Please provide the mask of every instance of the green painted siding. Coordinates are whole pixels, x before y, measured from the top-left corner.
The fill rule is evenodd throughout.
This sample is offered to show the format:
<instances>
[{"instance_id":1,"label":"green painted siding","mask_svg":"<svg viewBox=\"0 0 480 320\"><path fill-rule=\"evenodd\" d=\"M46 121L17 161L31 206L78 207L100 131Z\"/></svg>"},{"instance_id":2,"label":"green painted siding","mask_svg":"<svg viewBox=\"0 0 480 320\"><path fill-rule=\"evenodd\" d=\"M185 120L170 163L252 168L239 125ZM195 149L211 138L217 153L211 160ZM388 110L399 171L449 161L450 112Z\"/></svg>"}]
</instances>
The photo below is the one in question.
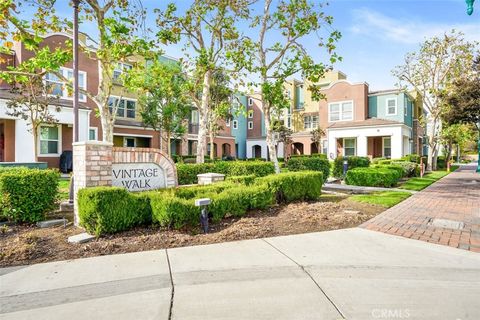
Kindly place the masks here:
<instances>
[{"instance_id":1,"label":"green painted siding","mask_svg":"<svg viewBox=\"0 0 480 320\"><path fill-rule=\"evenodd\" d=\"M403 93L397 94L390 94L369 96L369 100L368 115L371 118L376 118L396 121L404 123L411 128L413 124L413 119L412 115L413 109L413 103L410 98L410 97ZM396 110L395 114L387 114L387 101L392 100L396 101Z\"/></svg>"},{"instance_id":2,"label":"green painted siding","mask_svg":"<svg viewBox=\"0 0 480 320\"><path fill-rule=\"evenodd\" d=\"M243 95L237 95L240 102L241 106L235 110L232 110L233 116L233 120L235 120L239 123L237 129L234 129L231 123L231 131L233 137L234 135L237 149L237 158L242 159L246 159L246 150L247 128L247 120L245 115L247 108L247 97Z\"/></svg>"}]
</instances>

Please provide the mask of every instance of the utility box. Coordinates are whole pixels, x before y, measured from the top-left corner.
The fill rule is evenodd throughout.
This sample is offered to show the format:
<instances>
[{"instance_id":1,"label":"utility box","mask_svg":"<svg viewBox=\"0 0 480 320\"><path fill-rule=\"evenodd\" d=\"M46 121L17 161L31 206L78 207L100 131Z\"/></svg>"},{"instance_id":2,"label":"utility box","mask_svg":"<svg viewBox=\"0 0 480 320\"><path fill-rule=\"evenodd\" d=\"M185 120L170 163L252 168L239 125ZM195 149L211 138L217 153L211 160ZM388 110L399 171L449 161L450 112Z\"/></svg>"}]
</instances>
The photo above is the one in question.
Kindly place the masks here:
<instances>
[{"instance_id":1,"label":"utility box","mask_svg":"<svg viewBox=\"0 0 480 320\"><path fill-rule=\"evenodd\" d=\"M225 180L225 176L224 174L212 173L204 173L206 174L201 174L197 175L199 185L206 185L214 183L223 181Z\"/></svg>"}]
</instances>

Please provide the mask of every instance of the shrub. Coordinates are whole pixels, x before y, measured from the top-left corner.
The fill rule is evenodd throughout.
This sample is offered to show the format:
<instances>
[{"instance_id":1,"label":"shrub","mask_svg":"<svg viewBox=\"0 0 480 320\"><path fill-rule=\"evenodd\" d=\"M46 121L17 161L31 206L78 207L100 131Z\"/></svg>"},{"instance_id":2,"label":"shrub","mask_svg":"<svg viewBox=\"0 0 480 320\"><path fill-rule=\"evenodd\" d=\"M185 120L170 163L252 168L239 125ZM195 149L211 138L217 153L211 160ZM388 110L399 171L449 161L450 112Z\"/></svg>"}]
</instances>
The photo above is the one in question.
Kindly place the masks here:
<instances>
[{"instance_id":1,"label":"shrub","mask_svg":"<svg viewBox=\"0 0 480 320\"><path fill-rule=\"evenodd\" d=\"M383 160L379 160L377 163L377 164L382 165L389 165L393 162L392 161L391 159L385 159Z\"/></svg>"},{"instance_id":2,"label":"shrub","mask_svg":"<svg viewBox=\"0 0 480 320\"><path fill-rule=\"evenodd\" d=\"M20 168L0 169L0 216L14 222L25 222L32 223L42 220L47 212L55 208L55 204L58 193L59 172L55 170L47 170Z\"/></svg>"},{"instance_id":3,"label":"shrub","mask_svg":"<svg viewBox=\"0 0 480 320\"><path fill-rule=\"evenodd\" d=\"M106 233L113 233L129 229L134 226L144 224L151 222L152 213L149 198L146 194L139 194L129 193L126 189L117 187L95 187L91 188L85 188L78 191L78 206L79 210L80 224L89 232L99 236Z\"/></svg>"},{"instance_id":4,"label":"shrub","mask_svg":"<svg viewBox=\"0 0 480 320\"><path fill-rule=\"evenodd\" d=\"M218 161L213 163L195 164L177 164L177 169L178 183L181 185L197 183L197 175L210 172L220 173L229 176L249 175L252 174L258 177L269 175L274 173L274 166L272 162L258 161Z\"/></svg>"},{"instance_id":5,"label":"shrub","mask_svg":"<svg viewBox=\"0 0 480 320\"><path fill-rule=\"evenodd\" d=\"M234 187L236 184L230 181L223 181L225 182L220 182L208 185L199 185L184 187L177 188L174 192L176 196L181 198L188 199L199 198L204 197L205 194L217 194L228 188Z\"/></svg>"},{"instance_id":6,"label":"shrub","mask_svg":"<svg viewBox=\"0 0 480 320\"><path fill-rule=\"evenodd\" d=\"M350 170L359 167L369 167L370 163L370 159L368 157L364 157L353 156L349 157L337 157L334 162L334 165L333 176L339 178L344 178L343 171L343 163L345 159L347 159L348 165L348 170Z\"/></svg>"},{"instance_id":7,"label":"shrub","mask_svg":"<svg viewBox=\"0 0 480 320\"><path fill-rule=\"evenodd\" d=\"M309 171L303 171L301 172L290 172L273 175L257 179L257 184L266 184L278 203L285 202L289 202L299 200L316 200L321 194L321 188L323 184L323 175L321 172Z\"/></svg>"},{"instance_id":8,"label":"shrub","mask_svg":"<svg viewBox=\"0 0 480 320\"><path fill-rule=\"evenodd\" d=\"M240 184L247 185L251 185L254 181L256 177L256 176L252 174L250 175L232 176L226 178L226 181Z\"/></svg>"},{"instance_id":9,"label":"shrub","mask_svg":"<svg viewBox=\"0 0 480 320\"><path fill-rule=\"evenodd\" d=\"M410 177L419 176L420 170L420 168L418 164L414 162L410 162L404 161L405 162L392 161L392 165L398 166L402 168L404 172L403 176L406 177Z\"/></svg>"},{"instance_id":10,"label":"shrub","mask_svg":"<svg viewBox=\"0 0 480 320\"><path fill-rule=\"evenodd\" d=\"M330 163L326 158L318 156L314 156L310 157L295 157L290 159L287 164L287 168L291 171L302 171L306 170L311 171L321 171L323 174L323 183L325 183L328 178L330 174Z\"/></svg>"},{"instance_id":11,"label":"shrub","mask_svg":"<svg viewBox=\"0 0 480 320\"><path fill-rule=\"evenodd\" d=\"M175 196L173 193L156 193L152 192L148 194L152 212L152 220L161 226L171 228L179 229L186 226L193 226L199 224L200 214L200 208L195 206L194 200L189 200Z\"/></svg>"},{"instance_id":12,"label":"shrub","mask_svg":"<svg viewBox=\"0 0 480 320\"><path fill-rule=\"evenodd\" d=\"M349 185L365 186L380 187L392 187L396 185L401 177L401 175L398 170L394 170L385 168L355 168L347 171L345 182Z\"/></svg>"},{"instance_id":13,"label":"shrub","mask_svg":"<svg viewBox=\"0 0 480 320\"><path fill-rule=\"evenodd\" d=\"M403 160L409 162L420 163L420 159L421 157L417 154L410 154L400 158Z\"/></svg>"},{"instance_id":14,"label":"shrub","mask_svg":"<svg viewBox=\"0 0 480 320\"><path fill-rule=\"evenodd\" d=\"M376 157L378 158L373 158L371 162L373 164L377 164L380 162L378 161L386 160L390 160L384 157Z\"/></svg>"},{"instance_id":15,"label":"shrub","mask_svg":"<svg viewBox=\"0 0 480 320\"><path fill-rule=\"evenodd\" d=\"M445 169L447 166L446 160L445 156L438 156L437 159L437 169Z\"/></svg>"}]
</instances>

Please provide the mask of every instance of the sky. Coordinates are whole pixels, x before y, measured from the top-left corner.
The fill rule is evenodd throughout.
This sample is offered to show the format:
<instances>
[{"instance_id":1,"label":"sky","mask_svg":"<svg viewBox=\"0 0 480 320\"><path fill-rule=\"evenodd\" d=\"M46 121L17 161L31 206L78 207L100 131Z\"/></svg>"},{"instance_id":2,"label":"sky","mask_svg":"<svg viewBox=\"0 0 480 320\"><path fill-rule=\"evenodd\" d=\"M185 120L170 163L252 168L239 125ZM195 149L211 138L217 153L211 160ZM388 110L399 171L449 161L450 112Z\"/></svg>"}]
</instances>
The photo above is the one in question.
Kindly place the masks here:
<instances>
[{"instance_id":1,"label":"sky","mask_svg":"<svg viewBox=\"0 0 480 320\"><path fill-rule=\"evenodd\" d=\"M466 14L465 0L371 0L367 1L357 0L331 0L325 8L325 12L334 17L333 28L342 32L342 38L337 44L337 51L344 61L335 64L334 69L342 71L347 75L347 79L353 82L368 82L371 91L395 88L396 80L391 74L391 70L397 65L402 64L405 54L418 49L421 42L426 38L442 34L454 29L464 32L467 39L480 41L480 1L477 1L474 13L471 17ZM155 17L152 8L164 8L169 1L165 0L143 0L144 7L148 10L147 24L154 25ZM326 61L326 54L316 46L316 37L305 39L304 43L312 56L318 61ZM62 16L70 16L72 12L67 0L58 0L57 13ZM166 54L177 58L182 55L181 49L182 45L167 45L162 48ZM176 0L179 10L185 8L190 0ZM91 24L83 24L80 30L92 34ZM248 34L255 33L246 25L241 25L242 31ZM31 13L27 11L22 13L22 18L27 19ZM272 41L276 40L277 35L273 34L268 36Z\"/></svg>"}]
</instances>

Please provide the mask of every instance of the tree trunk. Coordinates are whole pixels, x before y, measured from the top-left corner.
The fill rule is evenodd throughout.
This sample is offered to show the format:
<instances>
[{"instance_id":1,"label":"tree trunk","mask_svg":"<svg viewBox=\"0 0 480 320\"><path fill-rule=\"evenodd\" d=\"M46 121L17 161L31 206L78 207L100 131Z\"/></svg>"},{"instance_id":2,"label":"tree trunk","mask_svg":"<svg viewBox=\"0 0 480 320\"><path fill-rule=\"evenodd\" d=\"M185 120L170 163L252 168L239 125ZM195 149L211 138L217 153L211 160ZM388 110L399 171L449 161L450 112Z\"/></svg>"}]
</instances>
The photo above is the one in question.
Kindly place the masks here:
<instances>
[{"instance_id":1,"label":"tree trunk","mask_svg":"<svg viewBox=\"0 0 480 320\"><path fill-rule=\"evenodd\" d=\"M266 134L266 142L268 150L269 159L274 165L275 169L275 173L280 173L280 169L276 152L276 149L274 143L272 125L271 127L270 111L270 107L268 103L264 103L264 118Z\"/></svg>"},{"instance_id":2,"label":"tree trunk","mask_svg":"<svg viewBox=\"0 0 480 320\"><path fill-rule=\"evenodd\" d=\"M436 170L436 158L434 157L434 153L435 153L437 148L436 137L437 139L436 134L437 118L433 118L433 120L431 123L431 129L429 133L427 130L429 149L428 147L428 151L427 164L426 171L429 171Z\"/></svg>"},{"instance_id":3,"label":"tree trunk","mask_svg":"<svg viewBox=\"0 0 480 320\"><path fill-rule=\"evenodd\" d=\"M451 140L450 140L446 146L446 163L450 162L452 154L453 144Z\"/></svg>"},{"instance_id":4,"label":"tree trunk","mask_svg":"<svg viewBox=\"0 0 480 320\"><path fill-rule=\"evenodd\" d=\"M209 135L210 141L210 159L213 161L215 157L214 138L213 132L214 131L210 130L210 137Z\"/></svg>"},{"instance_id":5,"label":"tree trunk","mask_svg":"<svg viewBox=\"0 0 480 320\"><path fill-rule=\"evenodd\" d=\"M38 127L32 127L32 131L34 142L34 161L37 162L38 162Z\"/></svg>"},{"instance_id":6,"label":"tree trunk","mask_svg":"<svg viewBox=\"0 0 480 320\"><path fill-rule=\"evenodd\" d=\"M196 163L204 163L204 160L206 148L207 126L209 103L210 86L211 78L211 71L206 71L204 77L201 104L199 112L199 127L197 145L197 152Z\"/></svg>"}]
</instances>

